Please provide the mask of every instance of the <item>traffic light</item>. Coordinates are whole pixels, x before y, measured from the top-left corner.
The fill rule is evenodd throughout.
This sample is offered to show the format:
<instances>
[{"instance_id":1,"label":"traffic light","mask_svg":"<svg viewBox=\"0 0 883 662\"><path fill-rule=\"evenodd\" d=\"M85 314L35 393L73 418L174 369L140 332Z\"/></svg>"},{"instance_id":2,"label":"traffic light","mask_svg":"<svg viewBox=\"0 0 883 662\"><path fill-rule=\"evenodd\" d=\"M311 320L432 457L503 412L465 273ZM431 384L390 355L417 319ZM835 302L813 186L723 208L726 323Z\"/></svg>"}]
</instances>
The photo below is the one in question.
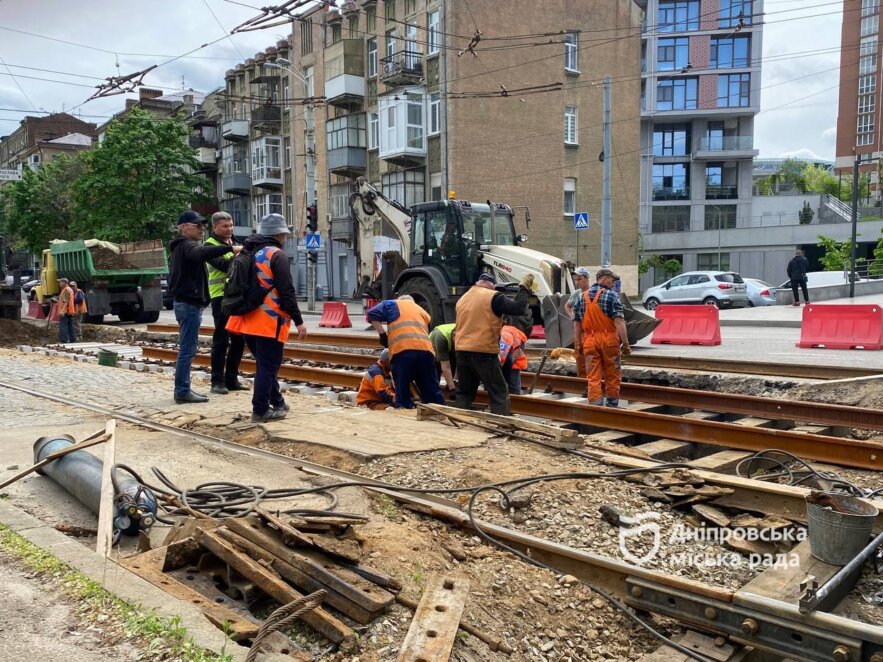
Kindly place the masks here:
<instances>
[{"instance_id":1,"label":"traffic light","mask_svg":"<svg viewBox=\"0 0 883 662\"><path fill-rule=\"evenodd\" d=\"M317 206L314 202L314 204L307 206L306 210L307 214L307 223L306 227L308 232L316 232L318 228L318 213Z\"/></svg>"}]
</instances>

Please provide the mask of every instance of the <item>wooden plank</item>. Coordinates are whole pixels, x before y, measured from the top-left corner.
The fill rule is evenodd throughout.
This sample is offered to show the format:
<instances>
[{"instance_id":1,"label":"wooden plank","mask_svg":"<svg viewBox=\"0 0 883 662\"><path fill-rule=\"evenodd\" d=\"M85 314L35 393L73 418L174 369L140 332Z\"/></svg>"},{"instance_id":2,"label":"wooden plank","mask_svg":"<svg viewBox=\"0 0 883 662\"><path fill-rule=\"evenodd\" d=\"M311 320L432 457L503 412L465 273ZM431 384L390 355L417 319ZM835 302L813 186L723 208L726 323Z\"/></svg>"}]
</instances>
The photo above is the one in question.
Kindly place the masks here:
<instances>
[{"instance_id":1,"label":"wooden plank","mask_svg":"<svg viewBox=\"0 0 883 662\"><path fill-rule=\"evenodd\" d=\"M723 416L719 413L715 412L709 412L701 411L697 410L683 414L682 417L693 420L718 420Z\"/></svg>"},{"instance_id":2,"label":"wooden plank","mask_svg":"<svg viewBox=\"0 0 883 662\"><path fill-rule=\"evenodd\" d=\"M88 436L81 441L73 445L50 454L39 462L17 473L13 476L0 484L1 489L40 469L56 459L63 457L71 453L91 447L106 442L107 436L105 429Z\"/></svg>"},{"instance_id":3,"label":"wooden plank","mask_svg":"<svg viewBox=\"0 0 883 662\"><path fill-rule=\"evenodd\" d=\"M693 445L691 442L686 442L669 439L661 439L639 445L634 447L635 450L639 450L645 453L650 457L656 459L667 460L676 457L689 456Z\"/></svg>"},{"instance_id":4,"label":"wooden plank","mask_svg":"<svg viewBox=\"0 0 883 662\"><path fill-rule=\"evenodd\" d=\"M111 418L107 421L105 431L108 436L104 451L100 503L98 521L98 532L96 546L96 552L103 557L109 557L113 542L114 489L111 478L112 467L115 463L115 441L116 419Z\"/></svg>"},{"instance_id":5,"label":"wooden plank","mask_svg":"<svg viewBox=\"0 0 883 662\"><path fill-rule=\"evenodd\" d=\"M305 597L275 573L243 553L230 543L212 531L199 531L196 539L213 554L228 564L239 573L251 581L272 598L283 605ZM304 613L302 620L328 639L335 643L350 645L354 640L354 633L349 627L321 608Z\"/></svg>"},{"instance_id":6,"label":"wooden plank","mask_svg":"<svg viewBox=\"0 0 883 662\"><path fill-rule=\"evenodd\" d=\"M635 441L638 437L636 433L622 432L613 430L603 431L604 432L593 433L585 436L585 440L596 442L620 443L625 444Z\"/></svg>"},{"instance_id":7,"label":"wooden plank","mask_svg":"<svg viewBox=\"0 0 883 662\"><path fill-rule=\"evenodd\" d=\"M801 593L799 586L802 580L811 575L817 579L820 585L824 585L833 575L840 570L840 566L827 564L817 559L810 554L810 545L808 539L801 542L793 548L789 554L797 554L798 564L781 564L770 567L752 580L740 590L791 604L796 606Z\"/></svg>"},{"instance_id":8,"label":"wooden plank","mask_svg":"<svg viewBox=\"0 0 883 662\"><path fill-rule=\"evenodd\" d=\"M713 471L719 471L721 472L733 470L742 460L750 456L752 453L728 450L719 452L688 462L692 468Z\"/></svg>"},{"instance_id":9,"label":"wooden plank","mask_svg":"<svg viewBox=\"0 0 883 662\"><path fill-rule=\"evenodd\" d=\"M773 426L775 422L769 419L752 417L744 417L732 421L732 424L745 427L762 428L768 428Z\"/></svg>"},{"instance_id":10,"label":"wooden plank","mask_svg":"<svg viewBox=\"0 0 883 662\"><path fill-rule=\"evenodd\" d=\"M692 505L693 512L718 527L723 528L730 526L731 518L715 507L704 504Z\"/></svg>"},{"instance_id":11,"label":"wooden plank","mask_svg":"<svg viewBox=\"0 0 883 662\"><path fill-rule=\"evenodd\" d=\"M506 416L480 411L459 409L443 405L436 405L422 405L460 422L462 418L473 418L500 425L505 427L509 427L550 437L555 440L561 442L565 441L582 442L577 431L565 428L533 422L511 416Z\"/></svg>"},{"instance_id":12,"label":"wooden plank","mask_svg":"<svg viewBox=\"0 0 883 662\"><path fill-rule=\"evenodd\" d=\"M450 575L434 575L430 580L416 611L398 657L398 662L447 662L451 654L469 588L468 580Z\"/></svg>"}]
</instances>

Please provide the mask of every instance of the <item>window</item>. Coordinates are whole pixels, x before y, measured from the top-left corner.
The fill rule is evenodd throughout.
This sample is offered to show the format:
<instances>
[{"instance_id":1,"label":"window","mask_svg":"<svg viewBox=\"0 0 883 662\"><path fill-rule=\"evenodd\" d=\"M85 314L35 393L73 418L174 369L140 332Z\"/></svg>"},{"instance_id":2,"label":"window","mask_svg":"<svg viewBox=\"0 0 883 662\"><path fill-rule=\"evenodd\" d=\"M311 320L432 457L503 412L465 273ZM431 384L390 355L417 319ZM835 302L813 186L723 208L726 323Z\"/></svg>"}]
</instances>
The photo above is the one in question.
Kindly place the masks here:
<instances>
[{"instance_id":1,"label":"window","mask_svg":"<svg viewBox=\"0 0 883 662\"><path fill-rule=\"evenodd\" d=\"M577 108L573 106L565 106L564 121L564 143L568 145L578 145L577 118Z\"/></svg>"},{"instance_id":2,"label":"window","mask_svg":"<svg viewBox=\"0 0 883 662\"><path fill-rule=\"evenodd\" d=\"M653 183L653 200L689 200L689 164L683 163L674 163L672 164L654 164L652 173Z\"/></svg>"},{"instance_id":3,"label":"window","mask_svg":"<svg viewBox=\"0 0 883 662\"><path fill-rule=\"evenodd\" d=\"M351 192L351 187L350 183L344 183L340 184L334 184L330 186L329 193L329 214L334 219L344 219L349 218L350 211L349 208L349 196Z\"/></svg>"},{"instance_id":4,"label":"window","mask_svg":"<svg viewBox=\"0 0 883 662\"><path fill-rule=\"evenodd\" d=\"M869 145L873 143L873 133L867 133L865 134L857 134L856 146L865 146Z\"/></svg>"},{"instance_id":5,"label":"window","mask_svg":"<svg viewBox=\"0 0 883 662\"><path fill-rule=\"evenodd\" d=\"M223 163L223 172L224 176L236 174L249 174L249 169L247 143L239 143L224 145L222 149Z\"/></svg>"},{"instance_id":6,"label":"window","mask_svg":"<svg viewBox=\"0 0 883 662\"><path fill-rule=\"evenodd\" d=\"M340 148L353 147L366 148L366 115L361 113L334 118L326 123L326 146L329 151Z\"/></svg>"},{"instance_id":7,"label":"window","mask_svg":"<svg viewBox=\"0 0 883 662\"><path fill-rule=\"evenodd\" d=\"M876 65L877 55L860 56L859 67L859 75L871 74L876 71Z\"/></svg>"},{"instance_id":8,"label":"window","mask_svg":"<svg viewBox=\"0 0 883 662\"><path fill-rule=\"evenodd\" d=\"M341 33L342 31L340 23L335 23L331 25L331 44L338 43L341 39Z\"/></svg>"},{"instance_id":9,"label":"window","mask_svg":"<svg viewBox=\"0 0 883 662\"><path fill-rule=\"evenodd\" d=\"M863 37L860 42L860 56L870 55L874 55L877 53L878 37L876 34L867 37Z\"/></svg>"},{"instance_id":10,"label":"window","mask_svg":"<svg viewBox=\"0 0 883 662\"><path fill-rule=\"evenodd\" d=\"M377 54L377 41L375 37L367 41L367 74L369 78L376 77L378 69Z\"/></svg>"},{"instance_id":11,"label":"window","mask_svg":"<svg viewBox=\"0 0 883 662\"><path fill-rule=\"evenodd\" d=\"M267 136L251 142L251 171L253 180L282 180L282 157L281 150L282 142L281 137L271 137Z\"/></svg>"},{"instance_id":12,"label":"window","mask_svg":"<svg viewBox=\"0 0 883 662\"><path fill-rule=\"evenodd\" d=\"M405 27L405 56L406 60L405 65L408 69L414 70L418 68L420 64L420 55L417 44L417 27L413 24L407 24Z\"/></svg>"},{"instance_id":13,"label":"window","mask_svg":"<svg viewBox=\"0 0 883 662\"><path fill-rule=\"evenodd\" d=\"M250 198L243 196L237 196L230 199L221 201L222 210L230 214L234 223L234 227L239 228L251 228L251 223L249 213L249 206Z\"/></svg>"},{"instance_id":14,"label":"window","mask_svg":"<svg viewBox=\"0 0 883 662\"><path fill-rule=\"evenodd\" d=\"M293 200L293 196L286 196L286 219L289 223L293 223L294 215Z\"/></svg>"},{"instance_id":15,"label":"window","mask_svg":"<svg viewBox=\"0 0 883 662\"><path fill-rule=\"evenodd\" d=\"M380 158L387 158L394 155L408 154L424 156L426 151L424 107L424 95L415 87L406 92L399 91L395 96L385 95L378 98L379 113Z\"/></svg>"},{"instance_id":16,"label":"window","mask_svg":"<svg viewBox=\"0 0 883 662\"><path fill-rule=\"evenodd\" d=\"M857 121L857 133L861 134L866 133L870 133L874 131L874 126L873 115L867 114L869 115L859 115Z\"/></svg>"},{"instance_id":17,"label":"window","mask_svg":"<svg viewBox=\"0 0 883 662\"><path fill-rule=\"evenodd\" d=\"M376 6L365 6L366 22L366 31L369 33L373 33L376 29Z\"/></svg>"},{"instance_id":18,"label":"window","mask_svg":"<svg viewBox=\"0 0 883 662\"><path fill-rule=\"evenodd\" d=\"M750 36L741 36L739 37L729 37L715 38L711 39L711 57L710 66L712 69L723 68L733 68L746 67L750 66Z\"/></svg>"},{"instance_id":19,"label":"window","mask_svg":"<svg viewBox=\"0 0 883 662\"><path fill-rule=\"evenodd\" d=\"M876 77L873 75L866 75L859 78L858 92L860 95L865 94L874 94L876 90Z\"/></svg>"},{"instance_id":20,"label":"window","mask_svg":"<svg viewBox=\"0 0 883 662\"><path fill-rule=\"evenodd\" d=\"M717 107L746 107L750 105L750 74L740 74L718 75L718 84Z\"/></svg>"},{"instance_id":21,"label":"window","mask_svg":"<svg viewBox=\"0 0 883 662\"><path fill-rule=\"evenodd\" d=\"M290 110L288 103L290 96L290 82L289 77L286 72L282 80L282 94L283 110L286 111Z\"/></svg>"},{"instance_id":22,"label":"window","mask_svg":"<svg viewBox=\"0 0 883 662\"><path fill-rule=\"evenodd\" d=\"M372 112L368 114L369 133L368 131L368 149L377 149L379 146L379 118L377 112Z\"/></svg>"},{"instance_id":23,"label":"window","mask_svg":"<svg viewBox=\"0 0 883 662\"><path fill-rule=\"evenodd\" d=\"M313 48L312 43L312 23L308 20L306 20L300 24L301 50L301 55L306 55L312 52Z\"/></svg>"},{"instance_id":24,"label":"window","mask_svg":"<svg viewBox=\"0 0 883 662\"><path fill-rule=\"evenodd\" d=\"M698 30L700 26L699 16L700 12L700 2L696 0L689 1L667 2L659 2L657 31L661 33Z\"/></svg>"},{"instance_id":25,"label":"window","mask_svg":"<svg viewBox=\"0 0 883 662\"><path fill-rule=\"evenodd\" d=\"M291 141L290 137L285 137L284 139L285 169L291 169Z\"/></svg>"},{"instance_id":26,"label":"window","mask_svg":"<svg viewBox=\"0 0 883 662\"><path fill-rule=\"evenodd\" d=\"M866 95L860 95L858 101L858 113L862 114L875 113L875 95L871 94Z\"/></svg>"},{"instance_id":27,"label":"window","mask_svg":"<svg viewBox=\"0 0 883 662\"><path fill-rule=\"evenodd\" d=\"M654 206L652 209L652 217L651 228L653 233L676 232L685 232L690 230L690 211L691 207L688 205L681 205L679 206Z\"/></svg>"},{"instance_id":28,"label":"window","mask_svg":"<svg viewBox=\"0 0 883 662\"><path fill-rule=\"evenodd\" d=\"M730 270L730 253L699 253L697 256L697 270L704 271L726 271Z\"/></svg>"},{"instance_id":29,"label":"window","mask_svg":"<svg viewBox=\"0 0 883 662\"><path fill-rule=\"evenodd\" d=\"M685 156L689 153L690 145L690 135L688 126L684 125L655 125L654 130L652 152L654 156Z\"/></svg>"},{"instance_id":30,"label":"window","mask_svg":"<svg viewBox=\"0 0 883 662\"><path fill-rule=\"evenodd\" d=\"M687 67L689 59L689 38L667 38L658 40L658 57L657 70L662 71L683 70Z\"/></svg>"},{"instance_id":31,"label":"window","mask_svg":"<svg viewBox=\"0 0 883 662\"><path fill-rule=\"evenodd\" d=\"M438 92L430 94L429 105L429 124L428 135L434 135L440 133L440 93Z\"/></svg>"},{"instance_id":32,"label":"window","mask_svg":"<svg viewBox=\"0 0 883 662\"><path fill-rule=\"evenodd\" d=\"M679 78L660 81L657 85L657 111L671 110L697 109L698 82L696 78Z\"/></svg>"},{"instance_id":33,"label":"window","mask_svg":"<svg viewBox=\"0 0 883 662\"><path fill-rule=\"evenodd\" d=\"M865 37L878 33L879 15L875 14L861 19L861 27L860 36Z\"/></svg>"},{"instance_id":34,"label":"window","mask_svg":"<svg viewBox=\"0 0 883 662\"><path fill-rule=\"evenodd\" d=\"M576 212L576 178L564 178L564 198L563 211L565 216L573 216Z\"/></svg>"},{"instance_id":35,"label":"window","mask_svg":"<svg viewBox=\"0 0 883 662\"><path fill-rule=\"evenodd\" d=\"M255 211L255 221L258 221L267 215L273 213L282 215L284 211L283 206L283 195L281 194L273 194L259 195L254 197Z\"/></svg>"},{"instance_id":36,"label":"window","mask_svg":"<svg viewBox=\"0 0 883 662\"><path fill-rule=\"evenodd\" d=\"M415 12L416 8L416 0L405 0L404 4L405 8L405 14L406 16L410 15Z\"/></svg>"},{"instance_id":37,"label":"window","mask_svg":"<svg viewBox=\"0 0 883 662\"><path fill-rule=\"evenodd\" d=\"M359 19L358 14L354 14L348 18L348 30L350 38L355 38L359 36Z\"/></svg>"},{"instance_id":38,"label":"window","mask_svg":"<svg viewBox=\"0 0 883 662\"><path fill-rule=\"evenodd\" d=\"M564 39L565 50L564 54L565 58L565 71L571 73L579 73L578 60L578 55L579 51L578 42L578 34L574 32L566 33Z\"/></svg>"},{"instance_id":39,"label":"window","mask_svg":"<svg viewBox=\"0 0 883 662\"><path fill-rule=\"evenodd\" d=\"M442 172L430 173L430 186L431 192L430 199L433 201L442 201Z\"/></svg>"},{"instance_id":40,"label":"window","mask_svg":"<svg viewBox=\"0 0 883 662\"><path fill-rule=\"evenodd\" d=\"M303 74L304 96L311 99L314 95L314 85L313 66L303 68Z\"/></svg>"},{"instance_id":41,"label":"window","mask_svg":"<svg viewBox=\"0 0 883 662\"><path fill-rule=\"evenodd\" d=\"M861 16L864 17L872 14L876 14L879 9L879 0L862 0L861 9Z\"/></svg>"},{"instance_id":42,"label":"window","mask_svg":"<svg viewBox=\"0 0 883 662\"><path fill-rule=\"evenodd\" d=\"M425 201L424 185L425 187L424 171L421 167L417 169L398 171L385 174L381 177L383 194L406 207L410 207L419 202Z\"/></svg>"},{"instance_id":43,"label":"window","mask_svg":"<svg viewBox=\"0 0 883 662\"><path fill-rule=\"evenodd\" d=\"M387 21L395 20L396 16L396 5L395 0L386 0L385 5L385 17Z\"/></svg>"},{"instance_id":44,"label":"window","mask_svg":"<svg viewBox=\"0 0 883 662\"><path fill-rule=\"evenodd\" d=\"M396 50L396 29L391 29L386 32L386 57L391 58L395 54Z\"/></svg>"},{"instance_id":45,"label":"window","mask_svg":"<svg viewBox=\"0 0 883 662\"><path fill-rule=\"evenodd\" d=\"M723 164L717 163L718 164L710 163L706 165L706 187L718 187L722 185Z\"/></svg>"},{"instance_id":46,"label":"window","mask_svg":"<svg viewBox=\"0 0 883 662\"><path fill-rule=\"evenodd\" d=\"M427 34L428 48L427 53L431 55L439 52L441 40L440 29L440 14L438 10L430 12L427 17Z\"/></svg>"},{"instance_id":47,"label":"window","mask_svg":"<svg viewBox=\"0 0 883 662\"><path fill-rule=\"evenodd\" d=\"M705 205L705 213L704 226L705 230L717 230L719 222L721 229L736 229L737 205Z\"/></svg>"},{"instance_id":48,"label":"window","mask_svg":"<svg viewBox=\"0 0 883 662\"><path fill-rule=\"evenodd\" d=\"M749 26L752 21L752 0L720 0L720 11L719 28L734 28L740 25Z\"/></svg>"}]
</instances>

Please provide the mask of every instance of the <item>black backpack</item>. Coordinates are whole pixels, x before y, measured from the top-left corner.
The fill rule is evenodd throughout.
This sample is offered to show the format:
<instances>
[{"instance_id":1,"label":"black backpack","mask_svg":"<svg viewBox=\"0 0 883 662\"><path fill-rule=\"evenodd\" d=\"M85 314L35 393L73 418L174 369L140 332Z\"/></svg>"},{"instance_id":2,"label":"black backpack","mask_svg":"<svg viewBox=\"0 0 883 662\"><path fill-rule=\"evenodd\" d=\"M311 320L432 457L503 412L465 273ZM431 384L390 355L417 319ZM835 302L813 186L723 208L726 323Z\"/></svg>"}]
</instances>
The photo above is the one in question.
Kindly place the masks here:
<instances>
[{"instance_id":1,"label":"black backpack","mask_svg":"<svg viewBox=\"0 0 883 662\"><path fill-rule=\"evenodd\" d=\"M225 288L221 306L222 312L225 316L244 315L260 306L269 291L261 285L257 277L254 253L243 251L232 259L228 268Z\"/></svg>"}]
</instances>

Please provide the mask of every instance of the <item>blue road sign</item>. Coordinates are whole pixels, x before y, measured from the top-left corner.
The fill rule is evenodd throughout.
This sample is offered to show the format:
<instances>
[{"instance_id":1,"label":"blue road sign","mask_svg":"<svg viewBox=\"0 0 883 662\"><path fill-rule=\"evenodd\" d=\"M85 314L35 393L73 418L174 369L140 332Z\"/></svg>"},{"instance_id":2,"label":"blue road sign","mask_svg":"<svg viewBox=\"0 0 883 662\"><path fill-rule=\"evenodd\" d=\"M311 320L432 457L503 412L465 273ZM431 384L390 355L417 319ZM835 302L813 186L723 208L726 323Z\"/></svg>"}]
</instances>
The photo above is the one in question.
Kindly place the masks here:
<instances>
[{"instance_id":1,"label":"blue road sign","mask_svg":"<svg viewBox=\"0 0 883 662\"><path fill-rule=\"evenodd\" d=\"M589 217L588 212L577 212L574 216L574 226L575 230L589 229Z\"/></svg>"},{"instance_id":2,"label":"blue road sign","mask_svg":"<svg viewBox=\"0 0 883 662\"><path fill-rule=\"evenodd\" d=\"M307 233L305 242L307 250L321 250L321 238L319 233Z\"/></svg>"}]
</instances>

